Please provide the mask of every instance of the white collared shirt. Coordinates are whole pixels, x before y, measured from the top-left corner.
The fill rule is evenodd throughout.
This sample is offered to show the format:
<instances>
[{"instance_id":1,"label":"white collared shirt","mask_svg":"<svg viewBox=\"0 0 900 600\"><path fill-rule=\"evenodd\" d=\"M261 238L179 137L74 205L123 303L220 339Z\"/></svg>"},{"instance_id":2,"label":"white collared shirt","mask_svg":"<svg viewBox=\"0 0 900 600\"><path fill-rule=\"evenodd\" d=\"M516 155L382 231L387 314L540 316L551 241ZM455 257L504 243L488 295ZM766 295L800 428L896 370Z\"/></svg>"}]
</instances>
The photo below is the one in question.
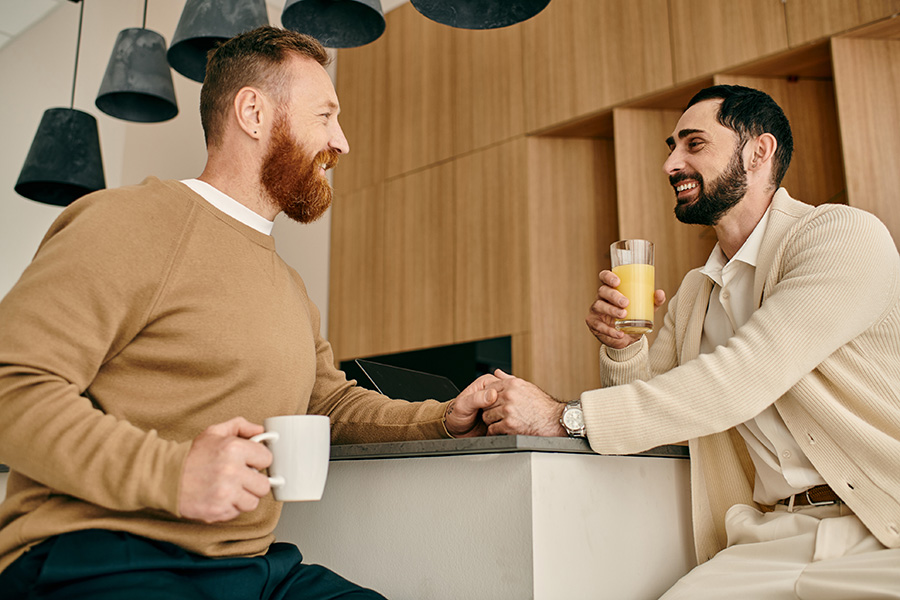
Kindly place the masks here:
<instances>
[{"instance_id":1,"label":"white collared shirt","mask_svg":"<svg viewBox=\"0 0 900 600\"><path fill-rule=\"evenodd\" d=\"M758 307L752 293L757 261L769 216L768 209L749 237L731 260L727 260L719 245L716 245L701 272L714 282L701 339L701 353L712 353L718 345L725 346L736 330L746 323ZM736 427L745 441L756 469L756 479L754 487L754 501L767 505L825 482L810 462L790 433L773 404L756 417Z\"/></svg>"},{"instance_id":2,"label":"white collared shirt","mask_svg":"<svg viewBox=\"0 0 900 600\"><path fill-rule=\"evenodd\" d=\"M266 235L270 235L275 222L268 220L206 182L196 179L189 179L181 181L216 208L244 224Z\"/></svg>"}]
</instances>

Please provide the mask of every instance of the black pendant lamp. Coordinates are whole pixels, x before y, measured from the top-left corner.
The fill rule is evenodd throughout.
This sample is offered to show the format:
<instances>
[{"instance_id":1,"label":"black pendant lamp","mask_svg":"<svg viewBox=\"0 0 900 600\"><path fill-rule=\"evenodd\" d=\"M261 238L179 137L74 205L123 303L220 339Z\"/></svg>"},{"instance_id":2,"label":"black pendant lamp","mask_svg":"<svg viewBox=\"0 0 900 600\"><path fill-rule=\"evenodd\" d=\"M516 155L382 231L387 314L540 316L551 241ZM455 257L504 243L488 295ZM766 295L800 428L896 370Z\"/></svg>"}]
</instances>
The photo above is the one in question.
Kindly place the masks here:
<instances>
[{"instance_id":1,"label":"black pendant lamp","mask_svg":"<svg viewBox=\"0 0 900 600\"><path fill-rule=\"evenodd\" d=\"M187 0L177 26L167 53L168 62L176 71L188 78L201 83L204 79L208 51L223 41L257 27L269 24L265 0Z\"/></svg>"},{"instance_id":2,"label":"black pendant lamp","mask_svg":"<svg viewBox=\"0 0 900 600\"><path fill-rule=\"evenodd\" d=\"M386 24L380 0L286 0L281 19L283 27L314 37L326 47L335 48L346 48L362 46L375 40L383 34Z\"/></svg>"},{"instance_id":3,"label":"black pendant lamp","mask_svg":"<svg viewBox=\"0 0 900 600\"><path fill-rule=\"evenodd\" d=\"M162 35L146 28L147 0L145 0L142 28L128 28L119 33L95 102L96 106L105 113L120 119L137 122L159 122L168 120L176 116L178 111L170 67L166 59L166 42Z\"/></svg>"},{"instance_id":4,"label":"black pendant lamp","mask_svg":"<svg viewBox=\"0 0 900 600\"><path fill-rule=\"evenodd\" d=\"M526 20L536 15L548 5L551 0L411 0L412 5L424 16L439 23L453 27L468 29L493 29L509 26Z\"/></svg>"},{"instance_id":5,"label":"black pendant lamp","mask_svg":"<svg viewBox=\"0 0 900 600\"><path fill-rule=\"evenodd\" d=\"M52 108L45 111L14 189L18 194L35 201L65 207L83 195L106 187L96 119L91 114L73 109L84 7L82 2L80 13L70 108ZM70 0L77 3L82 0Z\"/></svg>"}]
</instances>

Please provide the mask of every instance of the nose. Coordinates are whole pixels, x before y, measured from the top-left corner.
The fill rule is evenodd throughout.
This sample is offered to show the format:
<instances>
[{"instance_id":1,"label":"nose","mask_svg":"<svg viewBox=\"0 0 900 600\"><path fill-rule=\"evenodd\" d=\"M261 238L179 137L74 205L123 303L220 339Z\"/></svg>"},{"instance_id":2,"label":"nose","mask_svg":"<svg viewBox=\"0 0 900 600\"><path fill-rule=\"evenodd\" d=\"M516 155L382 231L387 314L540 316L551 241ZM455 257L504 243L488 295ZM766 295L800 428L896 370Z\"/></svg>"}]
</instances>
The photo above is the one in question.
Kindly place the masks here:
<instances>
[{"instance_id":1,"label":"nose","mask_svg":"<svg viewBox=\"0 0 900 600\"><path fill-rule=\"evenodd\" d=\"M682 169L684 165L681 155L678 149L676 147L669 155L663 165L664 172L670 176L676 173Z\"/></svg>"},{"instance_id":2,"label":"nose","mask_svg":"<svg viewBox=\"0 0 900 600\"><path fill-rule=\"evenodd\" d=\"M335 131L332 132L331 140L329 146L340 154L346 154L350 152L349 144L341 128L336 119L335 118L334 125Z\"/></svg>"}]
</instances>

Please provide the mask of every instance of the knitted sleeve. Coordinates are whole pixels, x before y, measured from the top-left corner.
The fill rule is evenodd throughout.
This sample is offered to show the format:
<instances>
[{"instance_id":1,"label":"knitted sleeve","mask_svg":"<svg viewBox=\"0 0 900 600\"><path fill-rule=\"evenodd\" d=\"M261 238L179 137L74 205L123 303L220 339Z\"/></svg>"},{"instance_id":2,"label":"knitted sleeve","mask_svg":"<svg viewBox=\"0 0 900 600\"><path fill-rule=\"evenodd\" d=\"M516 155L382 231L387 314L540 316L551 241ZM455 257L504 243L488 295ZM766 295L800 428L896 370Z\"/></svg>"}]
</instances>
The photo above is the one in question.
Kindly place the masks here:
<instances>
[{"instance_id":1,"label":"knitted sleeve","mask_svg":"<svg viewBox=\"0 0 900 600\"><path fill-rule=\"evenodd\" d=\"M189 445L161 439L154 431L143 431L96 408L86 392L99 369L134 337L147 319L176 239L159 239L152 228L134 228L129 220L142 220L141 214L111 209L118 192L104 192L78 201L61 214L46 235L32 263L0 304L0 456L13 470L55 491L115 510L161 509L174 513L177 509L177 485Z\"/></svg>"}]
</instances>

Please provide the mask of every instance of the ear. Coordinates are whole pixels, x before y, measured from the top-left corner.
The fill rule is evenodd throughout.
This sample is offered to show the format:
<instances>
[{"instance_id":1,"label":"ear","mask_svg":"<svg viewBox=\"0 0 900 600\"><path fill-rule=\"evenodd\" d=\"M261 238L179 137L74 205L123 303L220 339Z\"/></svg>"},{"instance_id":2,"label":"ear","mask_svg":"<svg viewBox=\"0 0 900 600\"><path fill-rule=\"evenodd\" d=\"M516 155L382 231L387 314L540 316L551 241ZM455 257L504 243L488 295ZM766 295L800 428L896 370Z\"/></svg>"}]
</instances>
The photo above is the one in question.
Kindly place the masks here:
<instances>
[{"instance_id":1,"label":"ear","mask_svg":"<svg viewBox=\"0 0 900 600\"><path fill-rule=\"evenodd\" d=\"M750 141L747 145L750 152L747 169L751 171L759 170L764 165L771 160L777 148L777 140L771 133L764 133Z\"/></svg>"},{"instance_id":2,"label":"ear","mask_svg":"<svg viewBox=\"0 0 900 600\"><path fill-rule=\"evenodd\" d=\"M239 90L234 99L233 108L237 123L244 133L254 139L259 140L262 136L262 127L264 123L265 112L265 100L260 91L252 87L244 87Z\"/></svg>"}]
</instances>

